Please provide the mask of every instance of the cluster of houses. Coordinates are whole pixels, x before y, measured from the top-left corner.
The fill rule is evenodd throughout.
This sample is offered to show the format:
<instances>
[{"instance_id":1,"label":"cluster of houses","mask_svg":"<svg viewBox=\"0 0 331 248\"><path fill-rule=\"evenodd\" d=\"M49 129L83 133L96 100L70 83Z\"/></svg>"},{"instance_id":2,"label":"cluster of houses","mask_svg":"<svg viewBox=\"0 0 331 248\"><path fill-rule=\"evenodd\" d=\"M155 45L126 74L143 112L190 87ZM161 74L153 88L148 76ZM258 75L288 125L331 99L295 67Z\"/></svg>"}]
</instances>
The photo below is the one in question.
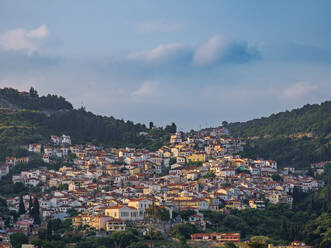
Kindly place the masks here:
<instances>
[{"instance_id":1,"label":"cluster of houses","mask_svg":"<svg viewBox=\"0 0 331 248\"><path fill-rule=\"evenodd\" d=\"M277 162L263 159L254 160L233 155L243 150L240 139L228 136L228 131L223 128L216 128L188 134L178 133L171 136L169 145L164 146L153 152L145 149L123 148L104 148L89 144L81 145L71 145L70 137L65 135L61 137L51 136L51 144L43 146L36 144L29 145L29 150L40 153L45 162L49 162L45 156L51 157L55 156L60 157L74 154L73 166L65 165L57 171L40 168L29 171L23 171L19 174L13 176L13 182L21 182L28 186L41 186L43 194L39 201L43 221L52 218L68 218L68 210L75 209L78 215L71 219L74 226L84 226L111 231L125 230L129 222L142 223L147 216L146 210L152 206L167 209L172 219L172 213L184 210L194 210L196 214L188 218L191 223L201 224L205 221L202 214L204 210L222 211L226 213L226 209L264 208L266 202L291 204L293 200L291 194L296 186L304 191L316 190L323 185L321 181L316 180L312 177L296 173L293 167L278 169ZM197 234L191 239L217 239L236 240L240 239L240 234L219 234ZM18 209L18 198L6 199L12 209ZM28 203L28 197L23 198Z\"/></svg>"}]
</instances>

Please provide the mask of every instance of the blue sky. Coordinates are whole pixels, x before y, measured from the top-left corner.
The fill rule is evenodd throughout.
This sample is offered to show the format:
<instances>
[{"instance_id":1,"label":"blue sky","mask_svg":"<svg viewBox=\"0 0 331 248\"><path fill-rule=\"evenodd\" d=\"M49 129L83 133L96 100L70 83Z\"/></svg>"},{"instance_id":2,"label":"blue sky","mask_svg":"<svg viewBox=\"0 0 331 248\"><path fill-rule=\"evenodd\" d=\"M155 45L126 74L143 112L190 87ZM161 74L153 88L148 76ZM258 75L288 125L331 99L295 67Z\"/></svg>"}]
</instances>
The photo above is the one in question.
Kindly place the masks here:
<instances>
[{"instance_id":1,"label":"blue sky","mask_svg":"<svg viewBox=\"0 0 331 248\"><path fill-rule=\"evenodd\" d=\"M83 105L93 112L146 123L153 121L160 126L174 121L182 129L196 128L219 124L223 121L242 121L301 106L307 103L318 103L331 99L331 1L310 1L259 1L233 0L197 1L193 0L173 1L143 1L88 1L0 0L0 87L15 87L26 91L32 84L41 94L52 93L63 95L77 107Z\"/></svg>"}]
</instances>

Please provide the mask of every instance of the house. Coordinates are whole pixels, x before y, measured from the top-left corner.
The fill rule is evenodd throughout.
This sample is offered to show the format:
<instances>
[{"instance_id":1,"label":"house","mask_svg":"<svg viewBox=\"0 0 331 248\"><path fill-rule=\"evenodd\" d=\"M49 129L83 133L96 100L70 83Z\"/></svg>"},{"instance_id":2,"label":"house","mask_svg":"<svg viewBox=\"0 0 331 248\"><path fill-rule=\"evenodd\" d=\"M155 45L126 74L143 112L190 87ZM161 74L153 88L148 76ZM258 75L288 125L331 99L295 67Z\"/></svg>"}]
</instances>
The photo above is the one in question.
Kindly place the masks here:
<instances>
[{"instance_id":1,"label":"house","mask_svg":"<svg viewBox=\"0 0 331 248\"><path fill-rule=\"evenodd\" d=\"M297 247L302 248L312 248L312 246L309 246L304 243L305 242L298 241L295 241L291 242L291 244L285 248L299 248Z\"/></svg>"},{"instance_id":2,"label":"house","mask_svg":"<svg viewBox=\"0 0 331 248\"><path fill-rule=\"evenodd\" d=\"M16 164L16 158L14 157L6 157L6 162L5 163L10 166L15 166Z\"/></svg>"},{"instance_id":3,"label":"house","mask_svg":"<svg viewBox=\"0 0 331 248\"><path fill-rule=\"evenodd\" d=\"M53 143L57 145L59 145L61 142L61 138L57 136L54 135L53 134L50 138Z\"/></svg>"},{"instance_id":4,"label":"house","mask_svg":"<svg viewBox=\"0 0 331 248\"><path fill-rule=\"evenodd\" d=\"M206 160L206 153L204 152L196 152L188 156L187 157L187 161L188 163L193 162L205 162Z\"/></svg>"},{"instance_id":5,"label":"house","mask_svg":"<svg viewBox=\"0 0 331 248\"><path fill-rule=\"evenodd\" d=\"M195 172L190 172L186 175L186 179L189 180L195 181L195 180L199 178L199 174Z\"/></svg>"},{"instance_id":6,"label":"house","mask_svg":"<svg viewBox=\"0 0 331 248\"><path fill-rule=\"evenodd\" d=\"M249 202L250 209L251 208L260 209L264 209L265 207L264 201L263 200L255 199L251 199Z\"/></svg>"},{"instance_id":7,"label":"house","mask_svg":"<svg viewBox=\"0 0 331 248\"><path fill-rule=\"evenodd\" d=\"M235 176L235 170L230 168L223 168L225 169L221 169L219 175L219 176L224 177L228 177Z\"/></svg>"},{"instance_id":8,"label":"house","mask_svg":"<svg viewBox=\"0 0 331 248\"><path fill-rule=\"evenodd\" d=\"M180 134L181 133L178 133L171 135L170 139L170 143L173 144L181 143L182 142L182 138Z\"/></svg>"},{"instance_id":9,"label":"house","mask_svg":"<svg viewBox=\"0 0 331 248\"><path fill-rule=\"evenodd\" d=\"M208 241L212 241L214 240L220 242L240 242L240 234L238 233L197 233L191 235L191 240L200 241L198 240Z\"/></svg>"},{"instance_id":10,"label":"house","mask_svg":"<svg viewBox=\"0 0 331 248\"><path fill-rule=\"evenodd\" d=\"M242 205L240 200L231 200L227 201L225 206L228 208L235 209L241 209Z\"/></svg>"},{"instance_id":11,"label":"house","mask_svg":"<svg viewBox=\"0 0 331 248\"><path fill-rule=\"evenodd\" d=\"M9 165L5 164L1 164L3 165L0 165L0 179L5 176L9 173Z\"/></svg>"},{"instance_id":12,"label":"house","mask_svg":"<svg viewBox=\"0 0 331 248\"><path fill-rule=\"evenodd\" d=\"M62 137L62 144L66 144L71 145L71 140L70 136L66 135L63 134Z\"/></svg>"},{"instance_id":13,"label":"house","mask_svg":"<svg viewBox=\"0 0 331 248\"><path fill-rule=\"evenodd\" d=\"M42 160L46 163L50 163L50 159L49 155L45 154L44 154L42 158Z\"/></svg>"},{"instance_id":14,"label":"house","mask_svg":"<svg viewBox=\"0 0 331 248\"><path fill-rule=\"evenodd\" d=\"M127 226L125 222L121 219L113 219L108 221L107 220L106 227L106 231L113 231L111 232L118 231L124 231L126 230L126 226Z\"/></svg>"},{"instance_id":15,"label":"house","mask_svg":"<svg viewBox=\"0 0 331 248\"><path fill-rule=\"evenodd\" d=\"M129 207L133 207L137 209L140 217L144 217L144 214L147 208L148 209L153 203L154 202L148 199L139 198L137 199L129 199L128 201L128 205Z\"/></svg>"},{"instance_id":16,"label":"house","mask_svg":"<svg viewBox=\"0 0 331 248\"><path fill-rule=\"evenodd\" d=\"M94 216L91 216L90 221L88 224L89 226L94 228L98 230L103 229L107 230L107 222L113 219L112 218L112 217L104 215L98 215Z\"/></svg>"},{"instance_id":17,"label":"house","mask_svg":"<svg viewBox=\"0 0 331 248\"><path fill-rule=\"evenodd\" d=\"M126 221L127 220L131 221L143 219L140 217L137 209L133 207L121 205L119 206L107 207L109 208L105 209L105 214L106 216L110 216L116 219L120 218L121 219Z\"/></svg>"},{"instance_id":18,"label":"house","mask_svg":"<svg viewBox=\"0 0 331 248\"><path fill-rule=\"evenodd\" d=\"M37 153L41 153L41 151L42 145L40 144L29 144L28 150L31 152Z\"/></svg>"},{"instance_id":19,"label":"house","mask_svg":"<svg viewBox=\"0 0 331 248\"><path fill-rule=\"evenodd\" d=\"M185 165L186 163L186 158L184 157L178 156L176 159L177 164L180 164Z\"/></svg>"}]
</instances>

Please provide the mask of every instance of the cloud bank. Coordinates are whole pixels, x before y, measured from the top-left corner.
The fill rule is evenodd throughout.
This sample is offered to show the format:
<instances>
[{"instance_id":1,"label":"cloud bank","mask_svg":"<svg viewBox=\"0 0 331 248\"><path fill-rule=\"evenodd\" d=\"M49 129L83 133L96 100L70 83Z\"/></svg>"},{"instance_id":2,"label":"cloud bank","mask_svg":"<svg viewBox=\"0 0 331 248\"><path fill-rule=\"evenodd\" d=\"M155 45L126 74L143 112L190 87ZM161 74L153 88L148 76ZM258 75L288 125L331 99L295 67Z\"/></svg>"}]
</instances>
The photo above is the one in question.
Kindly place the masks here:
<instances>
[{"instance_id":1,"label":"cloud bank","mask_svg":"<svg viewBox=\"0 0 331 248\"><path fill-rule=\"evenodd\" d=\"M132 92L131 96L135 96L140 97L150 96L154 95L158 93L158 88L157 90L158 83L156 82L151 81L147 81L143 83L136 91Z\"/></svg>"},{"instance_id":2,"label":"cloud bank","mask_svg":"<svg viewBox=\"0 0 331 248\"><path fill-rule=\"evenodd\" d=\"M193 65L196 66L209 66L217 64L234 63L247 63L261 58L261 54L257 47L248 45L248 43L244 41L233 41L225 39L218 35L217 35L195 48L185 44L177 43L161 44L150 50L139 52L130 53L127 58L128 60L133 61L153 63L162 63L169 62L173 63L186 61L187 66Z\"/></svg>"},{"instance_id":3,"label":"cloud bank","mask_svg":"<svg viewBox=\"0 0 331 248\"><path fill-rule=\"evenodd\" d=\"M259 50L254 46L250 46L245 42L231 41L224 38L218 35L216 35L203 44L195 51L193 59L193 64L199 66L206 66L217 63L226 63L230 62L235 63L242 63L257 59L261 57Z\"/></svg>"},{"instance_id":4,"label":"cloud bank","mask_svg":"<svg viewBox=\"0 0 331 248\"><path fill-rule=\"evenodd\" d=\"M3 50L16 51L24 51L30 54L39 50L39 45L38 40L45 38L50 34L46 25L41 25L41 26L37 28L32 30L28 30L20 28L18 29L10 30L6 32L0 36L0 46Z\"/></svg>"},{"instance_id":5,"label":"cloud bank","mask_svg":"<svg viewBox=\"0 0 331 248\"><path fill-rule=\"evenodd\" d=\"M182 44L178 43L175 43L171 44L161 44L155 48L151 50L133 53L129 54L128 57L129 60L138 61L151 62L155 62L160 63L168 61L176 57L184 51L184 47Z\"/></svg>"}]
</instances>

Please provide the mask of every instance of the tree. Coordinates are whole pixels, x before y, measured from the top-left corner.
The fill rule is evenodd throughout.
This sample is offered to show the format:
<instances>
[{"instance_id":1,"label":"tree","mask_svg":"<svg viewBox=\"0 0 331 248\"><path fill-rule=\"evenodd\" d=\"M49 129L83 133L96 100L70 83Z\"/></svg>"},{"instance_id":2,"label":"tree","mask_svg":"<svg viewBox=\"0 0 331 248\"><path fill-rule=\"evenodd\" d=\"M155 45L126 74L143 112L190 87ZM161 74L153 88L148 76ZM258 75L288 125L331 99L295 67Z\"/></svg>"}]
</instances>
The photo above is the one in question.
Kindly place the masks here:
<instances>
[{"instance_id":1,"label":"tree","mask_svg":"<svg viewBox=\"0 0 331 248\"><path fill-rule=\"evenodd\" d=\"M20 196L19 209L19 215L25 214L26 212L26 211L22 195Z\"/></svg>"},{"instance_id":2,"label":"tree","mask_svg":"<svg viewBox=\"0 0 331 248\"><path fill-rule=\"evenodd\" d=\"M227 241L227 243L226 241L222 247L225 248L237 248L237 246L232 242Z\"/></svg>"},{"instance_id":3,"label":"tree","mask_svg":"<svg viewBox=\"0 0 331 248\"><path fill-rule=\"evenodd\" d=\"M35 224L40 225L41 223L40 215L40 211L39 202L37 196L36 198L35 196L32 210L32 214L31 216L33 217L34 221Z\"/></svg>"},{"instance_id":4,"label":"tree","mask_svg":"<svg viewBox=\"0 0 331 248\"><path fill-rule=\"evenodd\" d=\"M269 240L269 238L264 236L254 236L250 238L250 242L248 244L249 247L252 248L265 248L265 247L267 244Z\"/></svg>"},{"instance_id":5,"label":"tree","mask_svg":"<svg viewBox=\"0 0 331 248\"><path fill-rule=\"evenodd\" d=\"M130 248L149 248L149 246L141 242L138 242L130 244Z\"/></svg>"},{"instance_id":6,"label":"tree","mask_svg":"<svg viewBox=\"0 0 331 248\"><path fill-rule=\"evenodd\" d=\"M38 97L38 92L32 87L30 87L29 93L31 97Z\"/></svg>"},{"instance_id":7,"label":"tree","mask_svg":"<svg viewBox=\"0 0 331 248\"><path fill-rule=\"evenodd\" d=\"M122 248L127 247L130 243L138 241L134 234L130 231L119 231L117 232L112 233L111 238L112 241L114 242L115 248Z\"/></svg>"},{"instance_id":8,"label":"tree","mask_svg":"<svg viewBox=\"0 0 331 248\"><path fill-rule=\"evenodd\" d=\"M10 241L13 247L16 248L21 248L22 244L24 244L28 243L28 238L24 233L18 232L16 233L15 233L11 235L10 236Z\"/></svg>"},{"instance_id":9,"label":"tree","mask_svg":"<svg viewBox=\"0 0 331 248\"><path fill-rule=\"evenodd\" d=\"M174 235L178 238L183 237L186 239L189 239L191 234L197 233L198 231L197 227L194 225L187 223L185 224L177 224L173 227L172 231Z\"/></svg>"},{"instance_id":10,"label":"tree","mask_svg":"<svg viewBox=\"0 0 331 248\"><path fill-rule=\"evenodd\" d=\"M162 221L169 221L170 219L170 214L168 210L166 208L162 207L158 207L154 204L147 209L146 208L146 213L149 217L154 219L158 219Z\"/></svg>"},{"instance_id":11,"label":"tree","mask_svg":"<svg viewBox=\"0 0 331 248\"><path fill-rule=\"evenodd\" d=\"M149 129L153 129L154 125L154 123L153 122L149 122Z\"/></svg>"},{"instance_id":12,"label":"tree","mask_svg":"<svg viewBox=\"0 0 331 248\"><path fill-rule=\"evenodd\" d=\"M28 211L31 216L32 206L33 208L33 203L31 195L30 196L29 200L29 204Z\"/></svg>"},{"instance_id":13,"label":"tree","mask_svg":"<svg viewBox=\"0 0 331 248\"><path fill-rule=\"evenodd\" d=\"M216 176L214 172L214 171L209 170L207 174L202 177L207 178L215 178Z\"/></svg>"},{"instance_id":14,"label":"tree","mask_svg":"<svg viewBox=\"0 0 331 248\"><path fill-rule=\"evenodd\" d=\"M279 174L273 174L272 177L273 180L278 182L282 181L282 179Z\"/></svg>"},{"instance_id":15,"label":"tree","mask_svg":"<svg viewBox=\"0 0 331 248\"><path fill-rule=\"evenodd\" d=\"M280 232L281 236L284 240L287 240L288 238L288 228L287 221L285 217L282 217L280 228Z\"/></svg>"},{"instance_id":16,"label":"tree","mask_svg":"<svg viewBox=\"0 0 331 248\"><path fill-rule=\"evenodd\" d=\"M67 213L72 217L78 216L79 214L79 213L75 208L71 208L67 210Z\"/></svg>"},{"instance_id":17,"label":"tree","mask_svg":"<svg viewBox=\"0 0 331 248\"><path fill-rule=\"evenodd\" d=\"M177 162L176 158L170 158L169 163L169 165L175 164Z\"/></svg>"},{"instance_id":18,"label":"tree","mask_svg":"<svg viewBox=\"0 0 331 248\"><path fill-rule=\"evenodd\" d=\"M172 125L167 125L165 128L165 132L168 133L176 133L177 132L177 128L175 123L170 124Z\"/></svg>"}]
</instances>

